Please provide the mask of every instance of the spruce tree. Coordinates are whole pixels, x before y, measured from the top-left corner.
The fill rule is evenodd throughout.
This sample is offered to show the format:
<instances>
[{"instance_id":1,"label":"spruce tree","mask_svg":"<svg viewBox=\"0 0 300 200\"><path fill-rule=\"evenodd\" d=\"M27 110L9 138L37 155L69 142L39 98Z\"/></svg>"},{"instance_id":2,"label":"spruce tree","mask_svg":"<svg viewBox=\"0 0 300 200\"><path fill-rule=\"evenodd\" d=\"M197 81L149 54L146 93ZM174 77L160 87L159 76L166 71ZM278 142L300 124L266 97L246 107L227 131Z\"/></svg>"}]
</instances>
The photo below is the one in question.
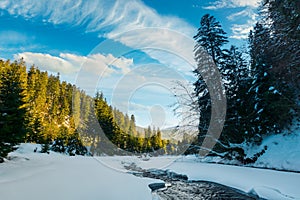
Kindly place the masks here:
<instances>
[{"instance_id":1,"label":"spruce tree","mask_svg":"<svg viewBox=\"0 0 300 200\"><path fill-rule=\"evenodd\" d=\"M12 63L9 61L3 62L5 61L0 60L0 81L0 145L0 158L6 157L9 152L12 151L17 144L24 141L26 131L25 128L25 117L27 105L27 79L26 66L22 60L18 62L16 61Z\"/></svg>"},{"instance_id":2,"label":"spruce tree","mask_svg":"<svg viewBox=\"0 0 300 200\"><path fill-rule=\"evenodd\" d=\"M194 37L196 44L194 50L195 59L197 63L197 68L193 71L197 79L194 85L194 94L197 99L197 111L199 114L199 124L198 128L199 132L198 137L198 142L200 146L207 132L210 120L211 114L211 100L207 85L206 84L203 75L205 75L211 79L217 78L216 73L215 69L210 66L210 59L211 58L214 64L218 67L222 64L222 60L224 56L224 51L222 48L223 45L227 43L227 39L225 31L222 29L221 25L214 17L207 14L202 17L200 22L200 26L197 33ZM210 58L206 55L207 52ZM205 49L206 53L203 51Z\"/></svg>"},{"instance_id":3,"label":"spruce tree","mask_svg":"<svg viewBox=\"0 0 300 200\"><path fill-rule=\"evenodd\" d=\"M290 125L293 117L291 112L295 104L293 101L293 94L290 87L282 83L276 73L273 71L276 64L273 59L275 55L273 50L269 45L269 40L272 40L270 29L262 24L258 23L254 28L254 31L250 33L249 41L250 43L251 67L251 84L249 83L247 94L248 101L251 103L249 112L252 114L248 116L248 121L251 125L251 129L247 130L248 134L260 137L267 134L278 133Z\"/></svg>"},{"instance_id":4,"label":"spruce tree","mask_svg":"<svg viewBox=\"0 0 300 200\"><path fill-rule=\"evenodd\" d=\"M197 34L194 36L195 42L196 40L195 51L194 49L196 60L199 55L200 54L197 54L201 48L204 48L212 58L214 63L219 64L224 53L221 47L228 42L226 35L226 33L222 28L220 22L217 21L215 17L208 14L205 14L201 19Z\"/></svg>"},{"instance_id":5,"label":"spruce tree","mask_svg":"<svg viewBox=\"0 0 300 200\"><path fill-rule=\"evenodd\" d=\"M244 140L243 132L241 131L242 123L246 123L241 121L241 116L239 110L241 106L241 102L247 101L245 94L245 91L243 91L241 86L248 81L249 73L248 66L246 62L243 58L242 54L237 47L231 46L229 50L225 50L226 54L224 58L223 64L221 65L220 70L222 74L226 93L227 102L227 106L226 119L223 130L220 140L223 144L225 144L229 147L231 143L239 144L243 142Z\"/></svg>"}]
</instances>

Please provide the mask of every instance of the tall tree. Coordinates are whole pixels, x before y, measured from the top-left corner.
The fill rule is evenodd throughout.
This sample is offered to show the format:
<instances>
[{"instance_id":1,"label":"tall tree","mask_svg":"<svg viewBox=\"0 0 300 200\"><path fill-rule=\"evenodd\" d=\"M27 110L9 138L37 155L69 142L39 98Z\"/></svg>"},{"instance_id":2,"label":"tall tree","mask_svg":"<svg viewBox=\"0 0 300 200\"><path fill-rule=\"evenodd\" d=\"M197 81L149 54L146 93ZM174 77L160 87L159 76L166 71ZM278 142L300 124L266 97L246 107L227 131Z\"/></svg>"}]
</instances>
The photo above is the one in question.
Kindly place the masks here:
<instances>
[{"instance_id":1,"label":"tall tree","mask_svg":"<svg viewBox=\"0 0 300 200\"><path fill-rule=\"evenodd\" d=\"M240 106L241 102L248 101L245 98L245 92L243 91L241 86L248 81L249 73L248 66L245 60L244 60L242 52L240 52L238 48L232 45L229 50L226 50L226 56L224 56L224 62L220 68L223 78L223 83L225 87L227 102L227 106L226 119L223 130L220 140L228 146L232 143L240 143L244 141L243 135L240 129L241 123L241 117L239 111Z\"/></svg>"},{"instance_id":2,"label":"tall tree","mask_svg":"<svg viewBox=\"0 0 300 200\"><path fill-rule=\"evenodd\" d=\"M129 132L128 133L133 136L136 137L137 135L137 133L135 123L135 119L134 115L131 115L130 119L129 128Z\"/></svg>"},{"instance_id":3,"label":"tall tree","mask_svg":"<svg viewBox=\"0 0 300 200\"><path fill-rule=\"evenodd\" d=\"M257 23L253 32L251 32L249 37L251 61L251 84L249 83L247 95L247 99L251 103L250 108L248 115L248 122L252 125L251 129L247 131L249 135L258 135L262 136L266 134L275 133L279 132L290 125L293 118L293 116L291 112L295 105L292 89L287 85L281 82L279 74L274 72L274 66L277 66L275 53L269 44L272 39L272 30L260 23ZM288 61L285 65L289 66ZM285 54L289 54L288 52L284 52Z\"/></svg>"},{"instance_id":4,"label":"tall tree","mask_svg":"<svg viewBox=\"0 0 300 200\"><path fill-rule=\"evenodd\" d=\"M219 21L217 21L215 17L208 14L205 14L201 19L197 34L194 36L195 42L196 40L195 50L195 54L196 60L199 55L197 52L200 48L204 48L209 54L212 58L214 62L214 63L219 64L223 55L223 51L221 47L228 42L226 35L226 32L223 30Z\"/></svg>"},{"instance_id":5,"label":"tall tree","mask_svg":"<svg viewBox=\"0 0 300 200\"><path fill-rule=\"evenodd\" d=\"M3 62L5 61L0 60L0 69L1 67L0 82L0 159L6 156L8 152L12 151L14 146L19 143L23 141L26 133L25 126L25 117L27 104L27 79L26 66L22 60L18 62L16 61L12 63L9 61Z\"/></svg>"},{"instance_id":6,"label":"tall tree","mask_svg":"<svg viewBox=\"0 0 300 200\"><path fill-rule=\"evenodd\" d=\"M262 18L261 23L262 23L271 30L271 37L267 41L269 46L269 50L273 51L273 67L272 71L280 78L278 81L294 88L296 94L298 94L300 90L300 59L299 61L300 53L300 48L299 50L300 42L300 5L299 1L287 0L264 0L262 7Z\"/></svg>"},{"instance_id":7,"label":"tall tree","mask_svg":"<svg viewBox=\"0 0 300 200\"><path fill-rule=\"evenodd\" d=\"M48 80L48 76L47 72L42 72L33 65L28 72L28 85L27 89L28 93L28 101L27 124L27 135L26 140L30 142L35 142L39 143L43 142L44 128L46 124L45 119L44 121L47 111L46 102L47 88Z\"/></svg>"},{"instance_id":8,"label":"tall tree","mask_svg":"<svg viewBox=\"0 0 300 200\"><path fill-rule=\"evenodd\" d=\"M221 25L214 17L207 14L202 17L200 22L200 26L197 33L194 37L196 44L194 50L195 59L197 63L198 67L193 71L197 79L194 85L194 94L197 99L197 107L199 114L199 122L198 131L199 129L198 140L199 144L201 144L207 132L210 120L211 114L211 100L207 85L206 84L203 75L205 75L212 79L216 78L214 68L213 70L209 63L210 58L207 58L207 54L203 52L203 48L211 58L214 64L216 64L218 68L222 63L224 56L224 51L221 47L228 42L225 31L222 29Z\"/></svg>"},{"instance_id":9,"label":"tall tree","mask_svg":"<svg viewBox=\"0 0 300 200\"><path fill-rule=\"evenodd\" d=\"M299 118L300 103L299 105L300 82L300 48L299 50L300 42L300 2L291 0L264 0L262 6L262 18L261 23L265 25L271 31L271 36L268 40L268 50L273 53L272 61L272 68L271 72L277 79L275 87L283 96L286 96L286 100L292 105L294 101L295 106L289 106ZM289 94L292 90L292 96Z\"/></svg>"}]
</instances>

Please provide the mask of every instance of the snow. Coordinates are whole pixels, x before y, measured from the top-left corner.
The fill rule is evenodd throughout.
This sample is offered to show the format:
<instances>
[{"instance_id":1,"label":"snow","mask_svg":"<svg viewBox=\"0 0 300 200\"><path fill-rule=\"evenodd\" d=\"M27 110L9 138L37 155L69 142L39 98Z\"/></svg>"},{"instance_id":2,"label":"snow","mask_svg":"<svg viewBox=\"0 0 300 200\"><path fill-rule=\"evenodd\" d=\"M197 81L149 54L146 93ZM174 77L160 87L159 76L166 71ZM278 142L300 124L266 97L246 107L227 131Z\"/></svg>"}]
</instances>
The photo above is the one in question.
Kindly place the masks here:
<instances>
[{"instance_id":1,"label":"snow","mask_svg":"<svg viewBox=\"0 0 300 200\"><path fill-rule=\"evenodd\" d=\"M269 136L264 138L261 145L248 147L245 153L250 157L259 152L267 145L267 150L263 155L259 157L257 161L247 167L242 167L225 165L202 163L199 162L200 159L194 156L183 157L169 167L178 173L184 173L188 175L189 179L214 181L223 184L237 188L246 192L250 192L258 194L261 197L268 199L282 200L287 199L300 199L300 192L299 188L300 182L300 132L299 121L295 121L291 129L287 130L282 133ZM213 156L209 162L216 162L225 161ZM278 171L265 169L249 168L251 167L267 168L271 169L284 170L286 171ZM286 172L288 171L296 171L294 172Z\"/></svg>"},{"instance_id":2,"label":"snow","mask_svg":"<svg viewBox=\"0 0 300 200\"><path fill-rule=\"evenodd\" d=\"M258 151L265 146L268 148L265 154L259 157L254 166L257 167L272 168L280 170L296 171L300 172L300 128L294 127L290 134L287 130L285 134L279 134L270 136L264 139L261 145L257 147L252 147L250 151ZM300 184L300 178L299 181Z\"/></svg>"},{"instance_id":3,"label":"snow","mask_svg":"<svg viewBox=\"0 0 300 200\"><path fill-rule=\"evenodd\" d=\"M254 107L255 110L257 110L258 103L256 103Z\"/></svg>"},{"instance_id":4,"label":"snow","mask_svg":"<svg viewBox=\"0 0 300 200\"><path fill-rule=\"evenodd\" d=\"M216 182L239 189L245 192L256 194L265 199L280 200L300 200L300 192L299 188L300 180L300 129L297 121L290 131L286 131L281 134L273 135L265 138L260 146L252 146L246 152L248 156L254 155L255 153L260 152L266 145L267 147L266 153L259 157L255 163L246 167L237 166L206 163L200 162L200 158L194 155L171 157L173 156L152 157L146 162L134 157L123 159L129 162L133 162L143 168L162 168L171 170L177 173L186 174L189 178L189 180L203 180ZM119 157L114 157L114 160L107 158L106 162L112 164L116 165L121 158ZM211 162L219 162L218 157L211 157ZM270 170L270 169L287 170L283 171ZM289 171L297 171L295 172L287 172Z\"/></svg>"},{"instance_id":5,"label":"snow","mask_svg":"<svg viewBox=\"0 0 300 200\"><path fill-rule=\"evenodd\" d=\"M30 144L23 144L17 152L9 154L16 159L0 164L0 189L1 199L14 200L36 200L40 199L47 200L80 200L84 199L95 200L103 199L110 200L134 199L138 200L143 199L148 200L152 199L151 192L147 185L158 181L153 179L139 178L132 175L109 168L100 163L92 157L81 157L83 156L70 157L52 152L48 154L33 153L35 146Z\"/></svg>"},{"instance_id":6,"label":"snow","mask_svg":"<svg viewBox=\"0 0 300 200\"><path fill-rule=\"evenodd\" d=\"M276 90L274 86L270 86L272 87L269 87L269 91L273 91L273 94L277 94L276 93L280 94L278 90Z\"/></svg>"},{"instance_id":7,"label":"snow","mask_svg":"<svg viewBox=\"0 0 300 200\"><path fill-rule=\"evenodd\" d=\"M264 109L260 109L257 113L259 113L263 112Z\"/></svg>"},{"instance_id":8,"label":"snow","mask_svg":"<svg viewBox=\"0 0 300 200\"><path fill-rule=\"evenodd\" d=\"M48 154L34 153L33 151L37 146L40 150L40 145L28 144L22 144L18 150L8 155L12 158L4 163L0 164L0 189L1 199L17 200L36 200L40 199L47 200L77 200L82 199L97 200L101 199L112 200L141 199L145 200L150 199L159 199L154 193L152 197L148 184L162 181L152 179L136 177L124 169L124 165L134 163L139 167L146 169L167 169L179 173L187 175L190 180L201 180L212 181L239 189L246 192L256 194L263 198L275 200L300 200L300 190L298 189L300 181L300 173L227 165L204 163L195 155L185 156L167 156L140 158L142 157L126 156L87 157L79 156L72 157L52 152ZM300 133L298 128L294 133L286 136L278 135L266 138L260 146L249 149L248 154L254 153L262 149L265 145L268 146L266 153L261 156L254 165L256 167L264 167L298 171L300 172Z\"/></svg>"},{"instance_id":9,"label":"snow","mask_svg":"<svg viewBox=\"0 0 300 200\"><path fill-rule=\"evenodd\" d=\"M258 85L255 89L255 92L258 93L259 87Z\"/></svg>"},{"instance_id":10,"label":"snow","mask_svg":"<svg viewBox=\"0 0 300 200\"><path fill-rule=\"evenodd\" d=\"M179 173L183 173L187 175L190 180L202 180L211 181L219 183L239 189L246 192L257 193L260 197L268 199L277 200L300 199L300 192L298 188L300 181L300 173L285 172L272 170L252 168L248 167L242 167L226 165L203 163L197 162L197 158L188 157L190 158L184 158L180 161L174 163L168 168Z\"/></svg>"}]
</instances>

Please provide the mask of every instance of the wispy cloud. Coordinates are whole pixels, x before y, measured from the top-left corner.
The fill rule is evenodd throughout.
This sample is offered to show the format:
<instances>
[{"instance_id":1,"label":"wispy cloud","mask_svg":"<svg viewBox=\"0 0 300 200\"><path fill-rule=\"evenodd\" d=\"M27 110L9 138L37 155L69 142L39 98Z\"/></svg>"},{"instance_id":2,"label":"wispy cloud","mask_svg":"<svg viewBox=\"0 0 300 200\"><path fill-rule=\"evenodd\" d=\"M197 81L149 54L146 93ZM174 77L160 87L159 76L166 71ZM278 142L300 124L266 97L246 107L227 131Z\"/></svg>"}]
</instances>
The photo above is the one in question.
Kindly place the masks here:
<instances>
[{"instance_id":1,"label":"wispy cloud","mask_svg":"<svg viewBox=\"0 0 300 200\"><path fill-rule=\"evenodd\" d=\"M255 20L257 16L257 14L252 10L254 9L250 9L248 8L236 13L234 13L228 16L227 19L232 21L235 20L240 17L247 17L251 19L251 20Z\"/></svg>"},{"instance_id":2,"label":"wispy cloud","mask_svg":"<svg viewBox=\"0 0 300 200\"><path fill-rule=\"evenodd\" d=\"M252 30L257 20L256 20L258 15L253 10L253 9L248 8L236 13L234 13L232 14L227 17L228 20L233 21L240 18L241 17L246 17L249 19L243 24L233 24L231 28L233 34L232 34L231 38L240 39L247 39L249 34L250 30Z\"/></svg>"},{"instance_id":3,"label":"wispy cloud","mask_svg":"<svg viewBox=\"0 0 300 200\"><path fill-rule=\"evenodd\" d=\"M187 57L192 57L193 47L193 42L187 44L181 40L192 37L196 31L196 28L179 18L175 17L162 16L139 0L126 1L120 0L113 1L99 0L92 1L70 0L65 1L55 0L51 1L43 0L36 1L28 0L17 0L13 1L7 0L3 0L0 5L0 9L3 9L14 15L22 16L27 19L33 19L55 24L67 24L73 26L81 26L88 32L98 32L99 36L109 38L120 42L134 49L144 48L149 46L158 49L169 50L181 48L180 52L174 52L179 56ZM170 63L171 59L161 54L146 52L151 57L158 60L163 63L170 65L176 62ZM152 30L142 30L151 26ZM176 34L169 30L177 30ZM183 35L189 36L184 39Z\"/></svg>"},{"instance_id":4,"label":"wispy cloud","mask_svg":"<svg viewBox=\"0 0 300 200\"><path fill-rule=\"evenodd\" d=\"M0 54L7 59L11 59L13 54L17 52L31 51L35 51L37 49L44 49L45 47L44 45L37 43L35 43L35 36L27 34L26 34L22 32L11 30L3 30L5 31L0 31Z\"/></svg>"},{"instance_id":5,"label":"wispy cloud","mask_svg":"<svg viewBox=\"0 0 300 200\"><path fill-rule=\"evenodd\" d=\"M20 52L28 50L32 51L38 49L44 48L44 46L39 44L27 44L21 45L23 44L19 45L21 44L17 45L0 45L0 53L11 53Z\"/></svg>"},{"instance_id":6,"label":"wispy cloud","mask_svg":"<svg viewBox=\"0 0 300 200\"><path fill-rule=\"evenodd\" d=\"M86 31L91 31L96 32L106 30L104 36L111 37L117 34L134 29L149 27L160 27L173 29L186 34L194 34L194 28L184 21L176 17L171 17L161 16L154 10L145 5L144 3L138 0L125 1L121 0L112 1L100 0L89 1L73 0L62 1L58 0L49 1L45 0L36 1L26 0L17 0L13 1L7 0L2 0L0 8L6 10L13 15L19 15L29 19L37 18L55 24L69 24L75 26L81 25L86 27Z\"/></svg>"},{"instance_id":7,"label":"wispy cloud","mask_svg":"<svg viewBox=\"0 0 300 200\"><path fill-rule=\"evenodd\" d=\"M231 29L233 33L233 35L229 37L236 39L247 39L250 31L251 30L253 29L253 24L251 21L247 24L234 24L231 28Z\"/></svg>"},{"instance_id":8,"label":"wispy cloud","mask_svg":"<svg viewBox=\"0 0 300 200\"><path fill-rule=\"evenodd\" d=\"M229 38L240 39L246 39L248 36L249 32L252 28L256 22L256 19L257 15L254 11L259 5L259 4L261 0L218 0L218 1L210 3L210 5L202 8L210 10L216 10L230 8L240 8L244 9L240 11L232 14L227 17L228 20L233 21L234 21L241 18L246 18L246 22L238 24L235 23L231 25L232 34Z\"/></svg>"},{"instance_id":9,"label":"wispy cloud","mask_svg":"<svg viewBox=\"0 0 300 200\"><path fill-rule=\"evenodd\" d=\"M218 0L218 1L210 3L210 5L208 6L203 7L204 9L215 10L223 8L229 8L246 7L250 7L254 8L258 7L260 0Z\"/></svg>"},{"instance_id":10,"label":"wispy cloud","mask_svg":"<svg viewBox=\"0 0 300 200\"><path fill-rule=\"evenodd\" d=\"M19 43L23 44L27 42L29 41L27 40L33 39L26 35L15 31L8 30L6 31L0 31L0 45L8 45L21 44Z\"/></svg>"}]
</instances>

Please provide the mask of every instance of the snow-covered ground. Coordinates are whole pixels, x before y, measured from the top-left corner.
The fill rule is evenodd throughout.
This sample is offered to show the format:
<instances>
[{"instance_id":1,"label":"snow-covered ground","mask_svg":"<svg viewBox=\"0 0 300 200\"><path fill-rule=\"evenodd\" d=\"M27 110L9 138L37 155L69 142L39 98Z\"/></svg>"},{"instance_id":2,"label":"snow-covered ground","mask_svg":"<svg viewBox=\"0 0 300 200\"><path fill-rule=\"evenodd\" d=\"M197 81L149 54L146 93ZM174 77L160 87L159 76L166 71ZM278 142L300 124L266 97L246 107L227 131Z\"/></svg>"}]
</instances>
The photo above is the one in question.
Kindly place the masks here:
<instances>
[{"instance_id":1,"label":"snow-covered ground","mask_svg":"<svg viewBox=\"0 0 300 200\"><path fill-rule=\"evenodd\" d=\"M257 161L246 166L253 167L264 168L280 170L287 171L291 171L300 172L300 122L297 121L290 131L286 130L282 133L269 136L265 137L260 145L252 145L250 146L246 144L241 145L245 152L248 158L252 158L257 153L262 151L266 147L265 153L258 157ZM223 159L219 157L207 157L205 158L195 158L196 160L200 160L207 163L219 163L237 165L241 165L239 161L233 160L229 160Z\"/></svg>"},{"instance_id":2,"label":"snow-covered ground","mask_svg":"<svg viewBox=\"0 0 300 200\"><path fill-rule=\"evenodd\" d=\"M258 158L254 165L255 167L272 168L282 170L296 171L300 172L300 127L295 127L290 134L287 130L285 135L280 134L278 135L274 135L264 139L263 142L257 149L262 149L266 145L268 148L265 154ZM252 148L253 153L256 149ZM299 184L300 186L300 179Z\"/></svg>"},{"instance_id":3,"label":"snow-covered ground","mask_svg":"<svg viewBox=\"0 0 300 200\"><path fill-rule=\"evenodd\" d=\"M153 168L158 168L169 169L175 172L188 175L190 180L204 180L211 181L234 187L241 190L258 194L261 197L274 200L300 200L300 173L288 172L217 164L201 163L196 156L166 156L146 158L113 156L114 157L86 157L80 156L70 157L52 152L49 154L33 153L34 148L40 145L26 144L22 144L16 152L10 153L12 159L0 164L0 198L7 200L36 200L40 199L47 200L71 200L82 199L97 200L101 199L110 200L135 200L133 199L142 200L152 199L151 192L147 184L161 181L145 178L139 178L127 173L123 166L134 162L138 166L146 169ZM257 161L256 165L263 167L267 166L272 167L281 163L286 163L280 166L285 169L291 169L299 171L299 154L297 154L299 148L299 136L286 137L284 141L279 138L281 143L275 144L276 136L264 142L269 145L272 151L266 153ZM294 152L288 156L286 155L287 151Z\"/></svg>"},{"instance_id":4,"label":"snow-covered ground","mask_svg":"<svg viewBox=\"0 0 300 200\"><path fill-rule=\"evenodd\" d=\"M15 157L13 160L0 164L0 199L5 200L78 200L86 199L89 200L98 200L102 199L109 200L139 200L143 199L148 200L152 199L151 192L147 184L159 181L150 179L136 177L132 175L117 171L111 168L104 166L95 159L91 157L81 157L83 156L70 157L52 152L49 154L33 153L35 146L30 144L22 144L20 148L9 155Z\"/></svg>"},{"instance_id":5,"label":"snow-covered ground","mask_svg":"<svg viewBox=\"0 0 300 200\"><path fill-rule=\"evenodd\" d=\"M219 183L239 189L243 191L258 194L259 196L267 199L276 200L300 199L300 192L299 188L300 182L300 173L285 172L263 169L225 165L216 164L200 163L195 157L191 156L180 159L172 164L168 168L178 173L183 173L187 175L191 180L204 180L211 181Z\"/></svg>"},{"instance_id":6,"label":"snow-covered ground","mask_svg":"<svg viewBox=\"0 0 300 200\"><path fill-rule=\"evenodd\" d=\"M261 145L249 147L246 150L247 155L251 157L251 156L260 151L267 145L267 151L253 164L249 164L248 167L241 167L215 164L201 163L196 156L184 156L168 167L178 173L185 173L190 179L199 180L205 180L212 181L231 186L246 192L252 192L257 194L261 197L268 199L282 200L287 199L300 199L300 128L298 122L296 122L292 129L281 134L269 136L264 139ZM210 158L206 161L215 162L227 162L223 160L217 160L220 158ZM283 172L267 169L274 169L288 171L294 171L299 173ZM252 167L258 167L263 169L250 168Z\"/></svg>"}]
</instances>

